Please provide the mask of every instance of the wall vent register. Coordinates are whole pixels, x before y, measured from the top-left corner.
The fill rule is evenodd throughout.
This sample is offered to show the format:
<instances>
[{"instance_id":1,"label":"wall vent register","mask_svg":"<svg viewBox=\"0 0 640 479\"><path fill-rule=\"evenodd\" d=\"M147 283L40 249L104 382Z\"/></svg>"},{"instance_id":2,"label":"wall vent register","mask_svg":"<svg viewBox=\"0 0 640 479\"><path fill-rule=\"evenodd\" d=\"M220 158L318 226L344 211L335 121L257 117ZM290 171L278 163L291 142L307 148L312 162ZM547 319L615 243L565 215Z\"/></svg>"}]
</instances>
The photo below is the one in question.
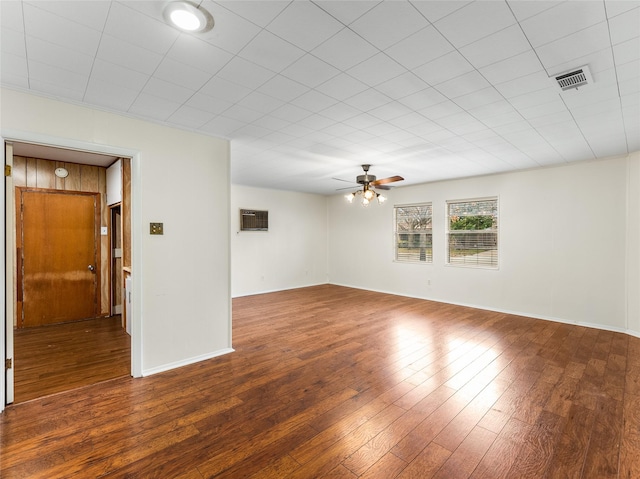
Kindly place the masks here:
<instances>
[{"instance_id":1,"label":"wall vent register","mask_svg":"<svg viewBox=\"0 0 640 479\"><path fill-rule=\"evenodd\" d=\"M256 210L240 209L240 219L241 231L268 231L268 211L260 210Z\"/></svg>"}]
</instances>

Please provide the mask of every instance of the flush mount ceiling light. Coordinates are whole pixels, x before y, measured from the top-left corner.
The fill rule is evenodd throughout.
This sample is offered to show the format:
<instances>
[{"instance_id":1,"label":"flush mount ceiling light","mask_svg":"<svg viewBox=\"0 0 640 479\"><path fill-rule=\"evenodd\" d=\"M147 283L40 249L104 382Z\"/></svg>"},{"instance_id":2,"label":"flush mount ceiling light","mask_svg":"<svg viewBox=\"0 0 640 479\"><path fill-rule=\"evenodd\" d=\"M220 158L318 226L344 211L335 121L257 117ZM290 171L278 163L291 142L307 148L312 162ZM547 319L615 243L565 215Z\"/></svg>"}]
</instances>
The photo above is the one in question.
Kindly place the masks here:
<instances>
[{"instance_id":1,"label":"flush mount ceiling light","mask_svg":"<svg viewBox=\"0 0 640 479\"><path fill-rule=\"evenodd\" d=\"M185 32L200 33L211 30L214 23L213 16L203 8L193 3L186 1L175 1L167 4L164 10L164 18L169 24Z\"/></svg>"}]
</instances>

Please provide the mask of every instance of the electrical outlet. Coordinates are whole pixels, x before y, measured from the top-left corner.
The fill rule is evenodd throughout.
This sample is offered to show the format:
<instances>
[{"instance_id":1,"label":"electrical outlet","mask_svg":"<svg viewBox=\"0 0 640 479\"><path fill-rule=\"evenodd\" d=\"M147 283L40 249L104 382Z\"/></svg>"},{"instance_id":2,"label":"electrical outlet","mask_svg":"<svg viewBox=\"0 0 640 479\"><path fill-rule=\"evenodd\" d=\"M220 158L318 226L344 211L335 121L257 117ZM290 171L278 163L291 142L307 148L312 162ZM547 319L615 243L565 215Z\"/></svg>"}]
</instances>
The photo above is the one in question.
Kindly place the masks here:
<instances>
[{"instance_id":1,"label":"electrical outlet","mask_svg":"<svg viewBox=\"0 0 640 479\"><path fill-rule=\"evenodd\" d=\"M163 223L150 223L150 234L153 235L163 235Z\"/></svg>"}]
</instances>

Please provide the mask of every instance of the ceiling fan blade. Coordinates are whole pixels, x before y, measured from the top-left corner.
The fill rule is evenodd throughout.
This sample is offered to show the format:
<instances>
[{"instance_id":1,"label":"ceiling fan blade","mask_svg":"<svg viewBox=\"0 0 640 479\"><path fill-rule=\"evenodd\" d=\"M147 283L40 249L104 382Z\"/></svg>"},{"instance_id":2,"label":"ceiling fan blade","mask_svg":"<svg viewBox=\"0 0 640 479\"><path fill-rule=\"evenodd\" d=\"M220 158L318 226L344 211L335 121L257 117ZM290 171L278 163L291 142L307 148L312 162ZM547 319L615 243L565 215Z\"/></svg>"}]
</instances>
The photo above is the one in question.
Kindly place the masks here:
<instances>
[{"instance_id":1,"label":"ceiling fan blade","mask_svg":"<svg viewBox=\"0 0 640 479\"><path fill-rule=\"evenodd\" d=\"M391 190L392 188L388 186L384 185L374 185L375 187L375 189L382 190Z\"/></svg>"},{"instance_id":2,"label":"ceiling fan blade","mask_svg":"<svg viewBox=\"0 0 640 479\"><path fill-rule=\"evenodd\" d=\"M353 181L351 180L345 180L340 178L332 177L331 179L344 182L353 183Z\"/></svg>"},{"instance_id":3,"label":"ceiling fan blade","mask_svg":"<svg viewBox=\"0 0 640 479\"><path fill-rule=\"evenodd\" d=\"M358 189L358 186L360 185L353 185L353 186L341 188L336 189L336 191L347 190L353 190Z\"/></svg>"},{"instance_id":4,"label":"ceiling fan blade","mask_svg":"<svg viewBox=\"0 0 640 479\"><path fill-rule=\"evenodd\" d=\"M404 180L404 178L398 175L387 178L385 178L374 181L370 183L373 186L377 186L386 184L398 181L400 181Z\"/></svg>"}]
</instances>

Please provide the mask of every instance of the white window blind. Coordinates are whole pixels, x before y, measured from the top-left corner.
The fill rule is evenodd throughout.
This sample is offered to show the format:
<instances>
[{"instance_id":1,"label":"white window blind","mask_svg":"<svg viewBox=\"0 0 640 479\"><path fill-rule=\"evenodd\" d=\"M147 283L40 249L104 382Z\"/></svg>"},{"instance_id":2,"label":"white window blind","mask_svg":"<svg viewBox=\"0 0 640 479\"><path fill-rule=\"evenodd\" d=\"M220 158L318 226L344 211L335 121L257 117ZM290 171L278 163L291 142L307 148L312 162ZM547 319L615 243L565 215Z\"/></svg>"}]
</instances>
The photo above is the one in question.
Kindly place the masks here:
<instances>
[{"instance_id":1,"label":"white window blind","mask_svg":"<svg viewBox=\"0 0 640 479\"><path fill-rule=\"evenodd\" d=\"M395 257L396 261L409 262L421 262L432 263L432 205L428 203L426 204L399 206L394 207L395 215Z\"/></svg>"},{"instance_id":2,"label":"white window blind","mask_svg":"<svg viewBox=\"0 0 640 479\"><path fill-rule=\"evenodd\" d=\"M452 265L475 266L494 268L498 268L498 204L497 197L479 200L451 201L447 202L447 263Z\"/></svg>"}]
</instances>

